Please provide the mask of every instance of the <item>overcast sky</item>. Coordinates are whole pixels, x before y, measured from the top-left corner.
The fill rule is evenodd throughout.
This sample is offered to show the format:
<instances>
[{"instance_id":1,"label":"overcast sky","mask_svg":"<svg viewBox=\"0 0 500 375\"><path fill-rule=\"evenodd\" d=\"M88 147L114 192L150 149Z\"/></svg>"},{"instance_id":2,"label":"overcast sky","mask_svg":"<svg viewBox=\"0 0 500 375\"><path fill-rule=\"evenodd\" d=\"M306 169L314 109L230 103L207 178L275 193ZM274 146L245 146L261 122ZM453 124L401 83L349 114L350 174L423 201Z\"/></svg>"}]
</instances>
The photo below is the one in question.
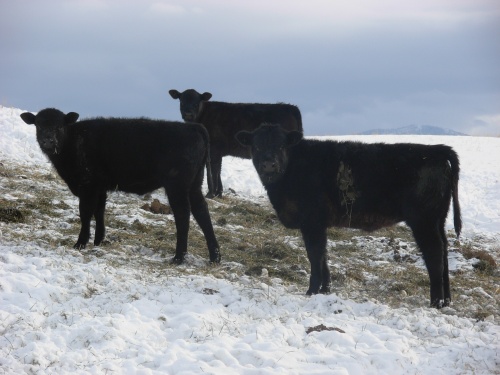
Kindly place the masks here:
<instances>
[{"instance_id":1,"label":"overcast sky","mask_svg":"<svg viewBox=\"0 0 500 375\"><path fill-rule=\"evenodd\" d=\"M298 105L302 113L305 133L309 135L353 134L376 128L393 128L411 125L434 125L474 135L500 135L500 0L275 0L183 0L161 1L77 0L73 1L35 0L0 0L0 105L35 111L48 107L77 112L82 116L144 116L181 121L178 103L168 96L168 89L208 91L213 94L212 100L235 102L290 103Z\"/></svg>"}]
</instances>

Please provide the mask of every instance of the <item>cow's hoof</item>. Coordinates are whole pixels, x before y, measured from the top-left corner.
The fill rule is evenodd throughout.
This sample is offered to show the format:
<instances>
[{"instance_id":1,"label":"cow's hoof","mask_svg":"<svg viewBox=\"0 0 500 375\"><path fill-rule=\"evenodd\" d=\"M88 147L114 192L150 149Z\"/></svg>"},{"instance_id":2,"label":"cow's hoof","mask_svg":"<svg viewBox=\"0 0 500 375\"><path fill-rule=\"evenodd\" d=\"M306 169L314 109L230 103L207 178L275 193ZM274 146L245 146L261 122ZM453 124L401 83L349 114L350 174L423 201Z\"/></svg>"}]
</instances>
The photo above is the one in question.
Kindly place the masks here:
<instances>
[{"instance_id":1,"label":"cow's hoof","mask_svg":"<svg viewBox=\"0 0 500 375\"><path fill-rule=\"evenodd\" d=\"M171 263L177 265L179 265L183 263L184 261L184 257L180 257L176 256L172 258Z\"/></svg>"},{"instance_id":2,"label":"cow's hoof","mask_svg":"<svg viewBox=\"0 0 500 375\"><path fill-rule=\"evenodd\" d=\"M219 252L217 252L217 254L213 256L210 256L210 263L213 264L219 264L221 260L221 257Z\"/></svg>"},{"instance_id":3,"label":"cow's hoof","mask_svg":"<svg viewBox=\"0 0 500 375\"><path fill-rule=\"evenodd\" d=\"M432 302L431 303L430 307L432 308L441 309L443 307L448 305L445 305L445 300L437 299Z\"/></svg>"},{"instance_id":4,"label":"cow's hoof","mask_svg":"<svg viewBox=\"0 0 500 375\"><path fill-rule=\"evenodd\" d=\"M86 245L85 243L78 242L72 247L77 250L81 250L85 249Z\"/></svg>"},{"instance_id":5,"label":"cow's hoof","mask_svg":"<svg viewBox=\"0 0 500 375\"><path fill-rule=\"evenodd\" d=\"M324 294L330 294L330 286L325 286L327 287L322 287L319 291L319 293Z\"/></svg>"}]
</instances>

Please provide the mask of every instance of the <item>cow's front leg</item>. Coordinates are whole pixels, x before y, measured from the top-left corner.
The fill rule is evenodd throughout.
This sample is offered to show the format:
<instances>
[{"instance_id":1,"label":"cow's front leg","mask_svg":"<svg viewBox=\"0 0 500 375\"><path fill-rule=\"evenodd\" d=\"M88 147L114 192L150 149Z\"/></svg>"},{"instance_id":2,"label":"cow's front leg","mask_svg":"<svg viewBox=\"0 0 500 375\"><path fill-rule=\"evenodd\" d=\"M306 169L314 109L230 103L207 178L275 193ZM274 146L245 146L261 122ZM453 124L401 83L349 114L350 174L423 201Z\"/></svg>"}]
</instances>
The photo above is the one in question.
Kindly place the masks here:
<instances>
[{"instance_id":1,"label":"cow's front leg","mask_svg":"<svg viewBox=\"0 0 500 375\"><path fill-rule=\"evenodd\" d=\"M97 206L97 191L91 187L81 187L79 194L79 208L81 227L78 239L73 248L80 250L85 248L89 240L90 236L90 224L92 216L93 216Z\"/></svg>"},{"instance_id":2,"label":"cow's front leg","mask_svg":"<svg viewBox=\"0 0 500 375\"><path fill-rule=\"evenodd\" d=\"M327 262L326 243L326 228L320 226L310 227L301 228L301 230L311 268L309 288L306 294L309 295L320 293L330 293L330 274Z\"/></svg>"}]
</instances>

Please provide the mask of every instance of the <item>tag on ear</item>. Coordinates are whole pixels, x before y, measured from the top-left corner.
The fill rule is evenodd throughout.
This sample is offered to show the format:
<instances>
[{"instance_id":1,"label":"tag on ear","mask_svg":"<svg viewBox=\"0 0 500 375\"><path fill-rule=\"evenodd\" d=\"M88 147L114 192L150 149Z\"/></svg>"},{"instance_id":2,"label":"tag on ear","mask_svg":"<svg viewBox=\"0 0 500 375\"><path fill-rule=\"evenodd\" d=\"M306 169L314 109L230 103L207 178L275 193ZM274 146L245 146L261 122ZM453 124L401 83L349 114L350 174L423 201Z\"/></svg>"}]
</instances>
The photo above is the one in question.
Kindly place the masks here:
<instances>
[{"instance_id":1,"label":"tag on ear","mask_svg":"<svg viewBox=\"0 0 500 375\"><path fill-rule=\"evenodd\" d=\"M253 134L251 132L245 131L239 131L235 136L236 139L242 146L249 147L252 145Z\"/></svg>"}]
</instances>

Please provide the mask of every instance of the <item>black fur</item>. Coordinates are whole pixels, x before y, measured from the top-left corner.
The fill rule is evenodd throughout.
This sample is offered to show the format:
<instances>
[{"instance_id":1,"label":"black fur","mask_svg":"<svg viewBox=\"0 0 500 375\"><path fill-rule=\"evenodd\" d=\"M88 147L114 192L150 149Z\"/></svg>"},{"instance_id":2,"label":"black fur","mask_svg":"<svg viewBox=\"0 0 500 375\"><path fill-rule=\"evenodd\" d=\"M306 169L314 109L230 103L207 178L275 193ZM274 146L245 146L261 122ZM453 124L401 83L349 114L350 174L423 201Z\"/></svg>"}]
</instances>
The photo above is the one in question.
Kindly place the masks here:
<instances>
[{"instance_id":1,"label":"black fur","mask_svg":"<svg viewBox=\"0 0 500 375\"><path fill-rule=\"evenodd\" d=\"M187 251L190 211L204 232L212 262L220 262L219 248L213 229L206 202L203 196L201 187L209 151L208 133L200 124L188 124L140 118L131 119L113 118L97 118L76 122L79 115L73 112L65 114L56 109L49 108L41 111L36 115L26 112L20 116L28 124L35 124L38 142L42 150L48 157L73 194L79 197L79 205L81 229L75 248L83 249L89 241L91 217L95 216L96 224L94 245L100 245L105 236L104 216L107 192L116 190L138 194L143 194L164 187L175 218L177 236L175 262L182 262Z\"/></svg>"},{"instance_id":2,"label":"black fur","mask_svg":"<svg viewBox=\"0 0 500 375\"><path fill-rule=\"evenodd\" d=\"M311 267L310 285L307 294L326 293L330 291L330 276L327 263L326 242L326 227L351 227L370 231L402 222L409 226L422 253L429 274L431 306L439 308L448 305L451 299L448 270L447 241L444 227L451 199L453 199L455 231L458 237L462 228L458 195L459 163L457 154L449 146L441 145L399 144L365 144L357 142L345 142L304 140L301 133L285 131L276 125L263 125L253 132L241 132L237 134L238 141L251 149L253 163L267 191L270 200L281 222L287 227L301 229Z\"/></svg>"},{"instance_id":3,"label":"black fur","mask_svg":"<svg viewBox=\"0 0 500 375\"><path fill-rule=\"evenodd\" d=\"M279 123L284 129L302 131L301 113L296 106L287 104L261 104L239 103L213 102L209 101L213 94L206 92L200 95L196 90L188 89L181 93L176 90L169 91L172 98L179 99L182 118L186 121L194 121L203 124L207 129L210 136L211 148L211 164L213 175L214 190L209 190L208 196L222 196L223 187L220 175L223 157L229 155L247 159L251 158L249 151L235 140L235 136L238 131L245 130L250 131L256 129L262 122L270 122Z\"/></svg>"}]
</instances>

